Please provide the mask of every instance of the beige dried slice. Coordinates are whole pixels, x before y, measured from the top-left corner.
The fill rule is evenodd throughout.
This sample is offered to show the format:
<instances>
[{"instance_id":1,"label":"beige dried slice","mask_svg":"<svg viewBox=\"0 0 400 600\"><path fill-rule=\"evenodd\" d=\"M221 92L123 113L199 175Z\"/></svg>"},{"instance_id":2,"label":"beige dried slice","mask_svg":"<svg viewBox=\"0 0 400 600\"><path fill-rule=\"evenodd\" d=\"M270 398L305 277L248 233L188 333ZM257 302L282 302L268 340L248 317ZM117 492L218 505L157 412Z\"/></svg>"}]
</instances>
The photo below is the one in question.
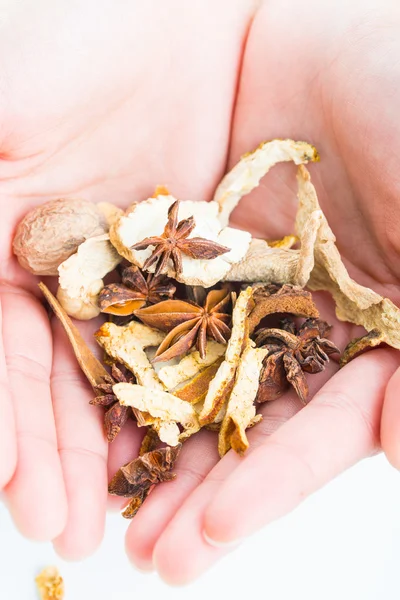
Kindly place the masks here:
<instances>
[{"instance_id":1,"label":"beige dried slice","mask_svg":"<svg viewBox=\"0 0 400 600\"><path fill-rule=\"evenodd\" d=\"M335 244L336 239L323 214L317 234L314 250L315 264L309 281L307 285L311 290L322 290L329 291L332 295L336 304L336 314L339 319L361 325L369 332L374 329L381 331L382 341L393 347L400 349L400 309L388 299L381 296L372 290L357 283L350 277L343 263L339 252ZM300 235L314 213L322 214L315 189L311 182L309 173L303 165L298 168L298 185L299 209L296 220L296 228Z\"/></svg>"},{"instance_id":2,"label":"beige dried slice","mask_svg":"<svg viewBox=\"0 0 400 600\"><path fill-rule=\"evenodd\" d=\"M105 222L107 227L107 232L111 226L116 220L118 218L124 214L124 211L120 208L113 204L108 202L101 202L96 205L97 210L102 216Z\"/></svg>"},{"instance_id":3,"label":"beige dried slice","mask_svg":"<svg viewBox=\"0 0 400 600\"><path fill-rule=\"evenodd\" d=\"M283 140L276 139L271 141L261 143L255 151L245 154L242 158L222 180L217 188L213 200L219 204L219 217L223 226L227 225L230 215L242 197L257 187L262 177L277 163L288 161L292 161L297 164L320 160L316 148L306 142L287 139Z\"/></svg>"},{"instance_id":4,"label":"beige dried slice","mask_svg":"<svg viewBox=\"0 0 400 600\"><path fill-rule=\"evenodd\" d=\"M95 356L88 346L77 328L73 323L65 311L44 283L40 282L39 287L53 311L60 321L67 335L79 365L91 385L94 389L99 385L103 384L109 378L109 374L99 360Z\"/></svg>"},{"instance_id":5,"label":"beige dried slice","mask_svg":"<svg viewBox=\"0 0 400 600\"><path fill-rule=\"evenodd\" d=\"M378 346L384 342L383 335L379 330L373 329L367 334L361 337L356 338L351 340L344 350L340 357L339 363L341 368L355 358L360 354L365 352Z\"/></svg>"},{"instance_id":6,"label":"beige dried slice","mask_svg":"<svg viewBox=\"0 0 400 600\"><path fill-rule=\"evenodd\" d=\"M236 372L247 333L247 321L248 315L253 306L252 301L253 291L251 286L240 292L232 313L232 333L226 349L225 358L218 370L214 378L210 383L207 395L204 402L204 406L200 416L200 422L202 426L213 422L220 413L229 396L234 380Z\"/></svg>"},{"instance_id":7,"label":"beige dried slice","mask_svg":"<svg viewBox=\"0 0 400 600\"><path fill-rule=\"evenodd\" d=\"M104 234L89 239L79 246L78 250L58 267L60 287L57 296L63 307L69 315L82 320L94 318L100 314L100 309L97 302L99 293L104 286L103 277L115 269L122 259L110 242L108 234Z\"/></svg>"},{"instance_id":8,"label":"beige dried slice","mask_svg":"<svg viewBox=\"0 0 400 600\"><path fill-rule=\"evenodd\" d=\"M171 446L176 446L180 440L188 437L199 430L200 426L198 420L196 412L192 405L178 398L171 393L149 388L137 384L121 383L113 385L113 391L122 405L131 407L143 412L148 413L157 420L153 425L157 432L161 441ZM179 424L185 429L181 435L178 425Z\"/></svg>"},{"instance_id":9,"label":"beige dried slice","mask_svg":"<svg viewBox=\"0 0 400 600\"><path fill-rule=\"evenodd\" d=\"M256 288L253 295L255 306L249 316L249 333L252 334L262 319L269 315L276 313L288 313L296 316L318 318L319 312L312 298L311 293L298 286L284 285L281 287L271 285Z\"/></svg>"},{"instance_id":10,"label":"beige dried slice","mask_svg":"<svg viewBox=\"0 0 400 600\"><path fill-rule=\"evenodd\" d=\"M195 225L187 240L198 237L215 242L231 250L213 259L196 259L184 254L182 256L182 273L176 274L172 260L168 260L166 272L169 276L189 285L199 285L207 288L219 282L235 263L240 261L245 255L250 243L251 237L250 233L228 227L222 228L218 216L219 206L213 202L204 202L182 201L179 206L179 220L194 217ZM110 230L110 238L112 243L121 255L141 269L155 248L150 246L142 250L135 250L131 247L145 239L161 235L168 220L168 210L176 200L173 196L168 196L163 194L132 205L125 214L116 221ZM152 272L156 269L154 265L148 269Z\"/></svg>"},{"instance_id":11,"label":"beige dried slice","mask_svg":"<svg viewBox=\"0 0 400 600\"><path fill-rule=\"evenodd\" d=\"M166 334L135 321L131 321L127 326L119 326L113 323L109 322L104 323L99 330L95 333L95 337L100 346L115 360L124 364L136 377L138 383L150 389L161 390L165 389L148 358L145 349L149 347L158 346L163 340Z\"/></svg>"},{"instance_id":12,"label":"beige dried slice","mask_svg":"<svg viewBox=\"0 0 400 600\"><path fill-rule=\"evenodd\" d=\"M224 277L224 281L258 282L283 284L288 283L304 287L309 279L314 263L314 245L323 214L320 210L311 214L306 226L301 230L299 249L289 249L282 247L270 247L266 241L259 239L253 239L246 255L241 261L234 265Z\"/></svg>"},{"instance_id":13,"label":"beige dried slice","mask_svg":"<svg viewBox=\"0 0 400 600\"><path fill-rule=\"evenodd\" d=\"M158 376L164 385L166 389L171 390L195 376L203 370L215 363L216 360L225 354L226 346L212 340L207 340L206 355L203 360L197 350L192 352L180 360L178 364L166 366L162 367L158 372Z\"/></svg>"},{"instance_id":14,"label":"beige dried slice","mask_svg":"<svg viewBox=\"0 0 400 600\"><path fill-rule=\"evenodd\" d=\"M230 448L233 448L237 453L242 454L246 451L249 445L246 434L246 429L252 424L256 414L256 407L254 403L258 388L260 374L262 367L262 362L268 352L268 349L255 348L253 342L249 341L241 356L239 365L237 370L235 382L230 396L220 431L218 446L220 456L223 457Z\"/></svg>"},{"instance_id":15,"label":"beige dried slice","mask_svg":"<svg viewBox=\"0 0 400 600\"><path fill-rule=\"evenodd\" d=\"M64 600L65 589L64 582L58 570L55 566L49 566L42 570L40 574L35 579L37 587L41 600Z\"/></svg>"},{"instance_id":16,"label":"beige dried slice","mask_svg":"<svg viewBox=\"0 0 400 600\"><path fill-rule=\"evenodd\" d=\"M182 386L174 389L175 390L170 390L175 396L192 404L198 404L205 400L211 381L215 376L224 358L220 357L216 362L200 372L188 382Z\"/></svg>"}]
</instances>

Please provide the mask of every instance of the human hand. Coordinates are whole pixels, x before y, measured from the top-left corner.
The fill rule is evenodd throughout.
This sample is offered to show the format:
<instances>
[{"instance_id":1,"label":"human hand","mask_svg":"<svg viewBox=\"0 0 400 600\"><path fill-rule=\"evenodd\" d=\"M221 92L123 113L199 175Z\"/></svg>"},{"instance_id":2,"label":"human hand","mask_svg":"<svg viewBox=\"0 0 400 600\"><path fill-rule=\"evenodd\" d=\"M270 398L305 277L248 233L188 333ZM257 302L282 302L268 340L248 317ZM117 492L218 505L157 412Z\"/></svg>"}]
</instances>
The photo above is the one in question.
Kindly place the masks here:
<instances>
[{"instance_id":1,"label":"human hand","mask_svg":"<svg viewBox=\"0 0 400 600\"><path fill-rule=\"evenodd\" d=\"M64 194L124 204L150 194L156 183L166 183L177 197L208 198L225 168L226 155L233 165L240 154L266 139L283 136L311 140L322 153L322 163L311 170L322 204L352 276L399 303L395 220L399 209L396 194L396 72L390 54L397 48L394 5L372 23L376 3L339 3L299 5L289 0L261 6L251 26L240 71L242 46L254 7L252 2L203 3L186 17L178 1L164 10L161 3L124 9L110 2L100 8L90 1L72 10L70 4L44 2L10 18L0 44L2 92L0 190L3 217L1 227L3 342L9 376L3 368L6 393L1 396L0 451L3 483L10 478L16 459L11 403L18 421L18 467L6 490L10 507L24 534L49 539L57 536L56 547L63 556L79 557L92 551L101 537L105 508L106 450L98 411L87 405L91 393L84 388L64 339L55 332L54 341L39 301L31 296L35 280L22 273L9 252L14 224L32 205ZM300 499L361 458L379 450L381 442L394 465L400 462L395 433L398 419L396 404L397 353L380 348L356 360L325 384L338 367L310 379L314 400L298 414L299 402L290 394L263 407L264 421L249 433L251 449L243 461L231 453L217 464L215 436L204 431L185 444L177 469L178 480L155 489L131 524L127 536L128 555L142 569L156 566L166 581L181 582L193 579L227 550L215 548L204 539L203 532L216 541L235 542L295 506ZM235 215L235 224L272 238L292 230L294 211L293 169L280 167L269 174L260 190L243 200ZM110 448L110 473L133 457L141 434L130 424ZM341 348L354 334L353 328L337 322L330 302L324 294L320 298L321 315L335 325L333 339ZM32 359L42 366L31 369ZM376 119L379 103L384 107Z\"/></svg>"}]
</instances>

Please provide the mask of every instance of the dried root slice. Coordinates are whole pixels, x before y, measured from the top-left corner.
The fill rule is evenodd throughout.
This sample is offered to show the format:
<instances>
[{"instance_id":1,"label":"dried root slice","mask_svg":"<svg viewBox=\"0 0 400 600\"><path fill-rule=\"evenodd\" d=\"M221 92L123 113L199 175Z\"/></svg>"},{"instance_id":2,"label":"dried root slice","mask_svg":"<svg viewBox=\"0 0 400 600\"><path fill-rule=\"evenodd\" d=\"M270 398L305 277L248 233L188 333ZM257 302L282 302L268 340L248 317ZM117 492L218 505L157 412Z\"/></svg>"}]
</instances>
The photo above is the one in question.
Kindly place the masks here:
<instances>
[{"instance_id":1,"label":"dried root slice","mask_svg":"<svg viewBox=\"0 0 400 600\"><path fill-rule=\"evenodd\" d=\"M39 287L53 311L60 321L67 335L79 365L89 382L91 386L95 389L109 379L109 374L99 360L95 356L82 337L79 331L70 319L65 311L44 283L39 283Z\"/></svg>"},{"instance_id":2,"label":"dried root slice","mask_svg":"<svg viewBox=\"0 0 400 600\"><path fill-rule=\"evenodd\" d=\"M217 419L222 421L222 416L221 411L228 398L233 385L236 371L247 335L247 321L248 315L253 306L252 302L253 290L249 287L240 293L233 310L232 315L232 333L226 349L225 359L220 366L214 378L211 382L204 402L204 406L200 416L200 422L202 426L213 422Z\"/></svg>"},{"instance_id":3,"label":"dried root slice","mask_svg":"<svg viewBox=\"0 0 400 600\"><path fill-rule=\"evenodd\" d=\"M252 347L253 343L249 341L241 357L239 366L237 370L235 382L229 399L226 411L219 435L218 447L220 456L223 457L231 447L239 454L243 454L247 449L249 445L246 434L246 429L253 424L256 416L255 398L257 393L260 374L263 360L269 350Z\"/></svg>"},{"instance_id":4,"label":"dried root slice","mask_svg":"<svg viewBox=\"0 0 400 600\"><path fill-rule=\"evenodd\" d=\"M200 372L216 362L219 358L225 354L226 346L212 340L208 340L206 348L206 355L203 360L198 351L194 351L181 359L179 363L175 365L162 367L158 372L158 376L164 385L166 389L171 390L182 383L199 374Z\"/></svg>"},{"instance_id":5,"label":"dried root slice","mask_svg":"<svg viewBox=\"0 0 400 600\"><path fill-rule=\"evenodd\" d=\"M183 386L173 390L172 393L179 398L193 404L197 404L203 402L205 399L211 382L217 373L220 366L223 360L222 356L214 363L199 373Z\"/></svg>"},{"instance_id":6,"label":"dried root slice","mask_svg":"<svg viewBox=\"0 0 400 600\"><path fill-rule=\"evenodd\" d=\"M361 325L369 332L374 329L381 331L382 341L395 348L400 349L400 310L388 299L382 297L370 289L360 285L351 279L342 261L338 250L335 244L336 239L325 218L322 214L321 224L318 230L314 250L315 264L309 281L307 285L311 290L325 290L331 293L336 304L336 314L339 319ZM315 189L311 182L309 173L303 165L298 168L298 185L299 209L296 221L296 228L300 235L314 213L321 213Z\"/></svg>"},{"instance_id":7,"label":"dried root slice","mask_svg":"<svg viewBox=\"0 0 400 600\"><path fill-rule=\"evenodd\" d=\"M284 284L288 283L302 287L306 285L314 265L314 246L317 233L323 216L321 211L312 213L305 227L301 230L299 249L287 249L283 247L270 247L266 241L258 239L253 239L246 255L241 261L234 265L224 278L224 281L259 282Z\"/></svg>"},{"instance_id":8,"label":"dried root slice","mask_svg":"<svg viewBox=\"0 0 400 600\"><path fill-rule=\"evenodd\" d=\"M207 288L219 282L235 263L240 261L246 254L252 236L247 232L227 227L222 228L218 216L218 204L211 202L204 202L182 201L179 207L179 220L186 219L193 216L196 224L188 239L199 237L232 249L214 259L196 259L186 255L182 255L182 272L177 274L170 259L167 265L167 275L189 285L199 285ZM120 217L110 229L110 238L112 243L121 255L134 264L142 268L146 261L151 255L155 247L151 246L143 250L135 250L131 247L147 238L161 235L168 220L168 210L176 200L173 196L168 196L163 194L132 205L124 216ZM154 271L154 265L148 269Z\"/></svg>"},{"instance_id":9,"label":"dried root slice","mask_svg":"<svg viewBox=\"0 0 400 600\"><path fill-rule=\"evenodd\" d=\"M227 225L230 215L242 197L257 187L262 177L275 165L280 162L292 161L297 165L311 161L318 161L319 157L315 147L305 142L288 140L275 140L261 143L257 149L250 153L244 155L231 171L223 178L214 195L214 201L219 204L219 217L223 226Z\"/></svg>"},{"instance_id":10,"label":"dried root slice","mask_svg":"<svg viewBox=\"0 0 400 600\"><path fill-rule=\"evenodd\" d=\"M251 335L262 319L267 316L276 313L288 313L297 316L319 318L319 312L312 299L311 293L304 290L298 286L284 285L281 287L270 283L269 285L256 288L253 295L255 306L249 316L249 332Z\"/></svg>"},{"instance_id":11,"label":"dried root slice","mask_svg":"<svg viewBox=\"0 0 400 600\"><path fill-rule=\"evenodd\" d=\"M381 332L377 329L373 329L367 334L361 337L351 340L344 350L340 358L339 363L341 368L355 358L360 354L373 348L378 346L384 342L383 336Z\"/></svg>"},{"instance_id":12,"label":"dried root slice","mask_svg":"<svg viewBox=\"0 0 400 600\"><path fill-rule=\"evenodd\" d=\"M65 591L64 586L64 582L57 568L53 566L49 566L44 569L35 579L37 587L41 600L63 600Z\"/></svg>"},{"instance_id":13,"label":"dried root slice","mask_svg":"<svg viewBox=\"0 0 400 600\"><path fill-rule=\"evenodd\" d=\"M196 412L191 404L180 399L170 393L133 384L119 383L113 386L113 390L119 401L124 406L130 406L142 412L148 413L157 420L153 425L157 432L161 441L171 446L176 446L180 440L188 437L199 430L200 426L198 421ZM184 428L184 432L180 434L178 423Z\"/></svg>"},{"instance_id":14,"label":"dried root slice","mask_svg":"<svg viewBox=\"0 0 400 600\"><path fill-rule=\"evenodd\" d=\"M145 352L145 348L159 345L163 341L165 334L135 321L131 321L127 326L118 326L113 323L108 322L103 324L101 328L95 333L95 337L100 346L115 360L125 365L136 376L138 383L150 389L164 390L164 386L159 379Z\"/></svg>"},{"instance_id":15,"label":"dried root slice","mask_svg":"<svg viewBox=\"0 0 400 600\"><path fill-rule=\"evenodd\" d=\"M93 318L100 314L100 309L97 302L99 293L104 286L103 277L114 269L122 259L110 242L107 234L91 238L79 246L78 250L58 267L60 287L57 296L61 304L68 314L78 319L85 320Z\"/></svg>"}]
</instances>

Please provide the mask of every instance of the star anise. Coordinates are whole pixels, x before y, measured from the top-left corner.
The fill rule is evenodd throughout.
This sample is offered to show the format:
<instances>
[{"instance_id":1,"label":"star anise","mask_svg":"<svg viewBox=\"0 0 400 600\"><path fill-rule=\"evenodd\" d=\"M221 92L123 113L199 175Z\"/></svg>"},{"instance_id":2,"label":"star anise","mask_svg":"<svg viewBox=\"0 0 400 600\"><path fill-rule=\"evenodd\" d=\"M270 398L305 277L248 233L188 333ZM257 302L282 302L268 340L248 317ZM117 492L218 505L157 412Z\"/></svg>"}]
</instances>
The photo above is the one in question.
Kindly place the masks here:
<instances>
[{"instance_id":1,"label":"star anise","mask_svg":"<svg viewBox=\"0 0 400 600\"><path fill-rule=\"evenodd\" d=\"M194 259L212 259L230 251L230 248L221 245L213 241L198 237L187 238L196 226L195 221L193 216L178 222L179 201L177 200L170 207L168 211L168 221L161 236L148 237L132 246L132 249L139 250L144 250L150 246L154 246L152 253L143 265L143 269L147 270L153 265L155 265L155 275L162 273L165 269L169 260L171 259L177 275L182 272L182 253Z\"/></svg>"},{"instance_id":2,"label":"star anise","mask_svg":"<svg viewBox=\"0 0 400 600\"><path fill-rule=\"evenodd\" d=\"M292 319L284 319L281 323L281 329L275 328L263 328L258 331L256 337L256 345L270 350L263 362L263 368L260 378L260 382L256 402L263 402L273 400L279 397L287 387L289 383L293 386L302 402L306 403L309 391L307 382L304 372L314 374L324 370L329 360L329 355L340 352L338 348L329 340L323 336L332 328L324 320L309 318L298 329Z\"/></svg>"},{"instance_id":3,"label":"star anise","mask_svg":"<svg viewBox=\"0 0 400 600\"><path fill-rule=\"evenodd\" d=\"M227 344L231 331L229 325L232 316L225 310L231 299L231 293L225 289L210 291L207 295L203 306L191 302L180 300L168 300L152 306L135 311L135 315L146 324L157 329L168 332L168 334L158 349L152 362L165 361L185 353L195 345L203 359L206 354L207 336L223 344Z\"/></svg>"},{"instance_id":4,"label":"star anise","mask_svg":"<svg viewBox=\"0 0 400 600\"><path fill-rule=\"evenodd\" d=\"M104 419L104 427L107 438L110 443L113 442L116 437L129 418L132 408L121 405L113 392L113 385L120 382L135 383L135 376L127 369L121 365L112 364L111 374L103 384L98 385L95 389L98 394L95 398L90 401L90 404L102 406L107 408Z\"/></svg>"},{"instance_id":5,"label":"star anise","mask_svg":"<svg viewBox=\"0 0 400 600\"><path fill-rule=\"evenodd\" d=\"M133 518L147 497L151 489L155 484L175 479L176 474L171 472L174 467L181 449L181 444L174 447L167 447L145 453L140 457L132 461L120 469L113 478L109 485L109 494L130 498L130 502L122 514L126 518Z\"/></svg>"},{"instance_id":6,"label":"star anise","mask_svg":"<svg viewBox=\"0 0 400 600\"><path fill-rule=\"evenodd\" d=\"M99 296L99 306L102 312L114 315L120 315L124 316L133 314L134 311L148 304L155 304L167 298L172 298L176 290L172 280L163 275L148 274L145 278L139 268L134 265L123 270L121 283L112 283L104 287Z\"/></svg>"}]
</instances>

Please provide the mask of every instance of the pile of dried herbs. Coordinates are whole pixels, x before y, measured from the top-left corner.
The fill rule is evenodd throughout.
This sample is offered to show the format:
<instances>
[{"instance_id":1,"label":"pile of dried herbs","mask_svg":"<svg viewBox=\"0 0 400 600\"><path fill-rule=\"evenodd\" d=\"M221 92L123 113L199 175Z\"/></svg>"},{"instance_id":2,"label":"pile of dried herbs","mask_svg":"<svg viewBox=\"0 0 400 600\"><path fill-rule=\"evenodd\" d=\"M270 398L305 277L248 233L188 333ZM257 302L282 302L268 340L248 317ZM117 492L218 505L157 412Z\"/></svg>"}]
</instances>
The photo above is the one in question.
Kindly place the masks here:
<instances>
[{"instance_id":1,"label":"pile of dried herbs","mask_svg":"<svg viewBox=\"0 0 400 600\"><path fill-rule=\"evenodd\" d=\"M47 300L63 324L80 365L95 393L91 404L105 407L104 429L110 444L129 419L135 419L138 426L147 428L139 455L117 472L109 485L109 492L129 499L122 515L131 519L156 484L175 478L173 471L183 442L204 427L214 430L221 458L231 449L242 455L249 446L246 431L262 419L257 410L261 403L276 400L292 385L303 403L308 402L308 376L324 370L332 354L339 356L339 350L328 338L330 325L321 319L310 290L330 291L336 305L338 319L364 326L368 334L350 343L341 356L342 365L362 351L383 342L400 349L400 311L391 301L356 283L349 276L335 244L335 238L320 207L305 164L319 159L314 147L304 142L276 140L262 144L253 152L248 154L223 178L211 202L177 201L164 187L157 187L153 197L130 206L125 213L110 204L93 205L66 199L45 204L28 214L17 229L14 247L22 266L38 274L59 273L58 301L43 284L39 284ZM229 216L244 194L248 194L275 163L292 160L297 166L298 208L295 226L296 233L273 243L253 238L249 232L228 227ZM108 318L94 336L105 353L104 366L90 351L69 316L88 320L102 313ZM105 275L113 283L104 284Z\"/></svg>"}]
</instances>

